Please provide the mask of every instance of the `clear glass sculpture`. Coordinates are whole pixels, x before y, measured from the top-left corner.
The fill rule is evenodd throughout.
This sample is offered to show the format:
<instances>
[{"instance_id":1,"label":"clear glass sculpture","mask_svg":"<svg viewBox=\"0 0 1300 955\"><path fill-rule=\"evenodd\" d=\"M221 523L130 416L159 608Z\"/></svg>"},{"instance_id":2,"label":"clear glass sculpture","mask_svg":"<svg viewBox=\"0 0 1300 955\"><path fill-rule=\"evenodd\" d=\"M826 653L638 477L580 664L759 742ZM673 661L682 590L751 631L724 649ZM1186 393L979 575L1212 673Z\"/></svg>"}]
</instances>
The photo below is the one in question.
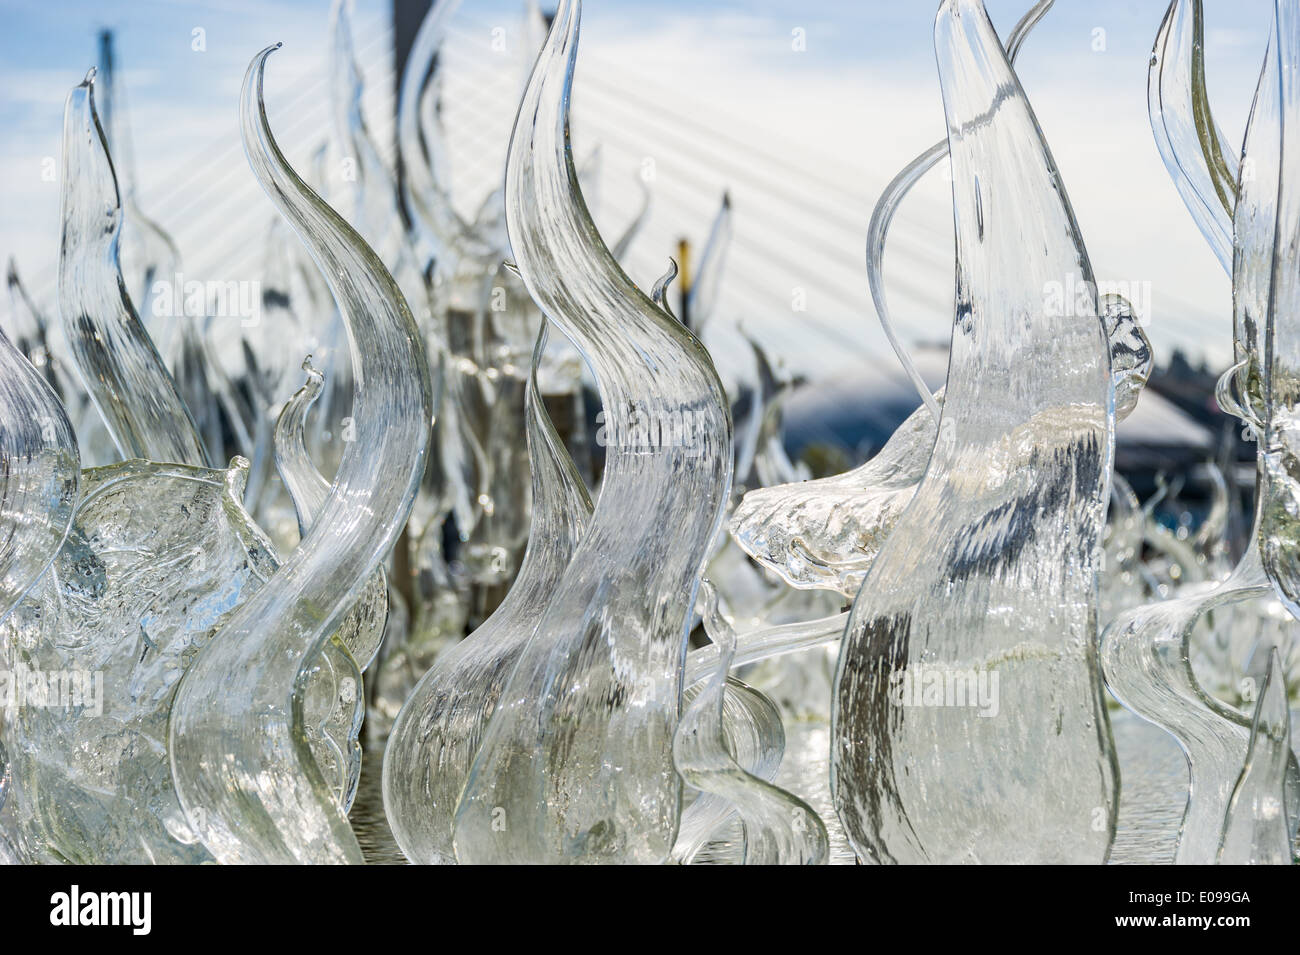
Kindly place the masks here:
<instances>
[{"instance_id":1,"label":"clear glass sculpture","mask_svg":"<svg viewBox=\"0 0 1300 955\"><path fill-rule=\"evenodd\" d=\"M936 20L935 44L948 122L957 244L957 303L947 387L933 455L911 502L876 557L853 607L837 670L832 732L832 787L841 822L860 857L882 862L1103 862L1114 835L1118 777L1097 667L1097 574L1113 447L1113 403L1109 346L1094 301L1067 313L1049 308L1044 295L1056 282L1094 289L1090 267L1055 167L1021 88L979 0L946 0Z\"/></svg>"},{"instance_id":2,"label":"clear glass sculpture","mask_svg":"<svg viewBox=\"0 0 1300 955\"><path fill-rule=\"evenodd\" d=\"M93 103L93 72L68 96L64 123L62 201L63 230L59 268L59 310L68 342L90 394L122 457L200 466L208 462L191 417L123 286L118 265L118 239L123 215L114 172Z\"/></svg>"},{"instance_id":3,"label":"clear glass sculpture","mask_svg":"<svg viewBox=\"0 0 1300 955\"><path fill-rule=\"evenodd\" d=\"M1151 120L1166 163L1193 217L1232 276L1234 299L1234 345L1238 361L1221 380L1220 405L1241 417L1248 431L1264 446L1266 426L1255 409L1263 407L1266 377L1263 341L1271 322L1271 288L1287 252L1276 245L1282 172L1281 108L1278 23L1270 40L1246 134L1241 167L1255 170L1230 188L1212 185L1223 175L1221 137L1193 135L1192 108L1207 118L1203 76L1200 64L1201 10L1196 0L1174 0L1159 34L1151 66ZM1262 445L1257 476L1255 520L1244 554L1225 580L1190 589L1171 600L1139 607L1118 616L1102 637L1103 664L1108 686L1125 706L1174 735L1187 758L1189 781L1174 861L1183 864L1212 864L1218 857L1224 817L1249 744L1250 717L1206 692L1192 667L1191 633L1202 616L1215 609L1244 613L1247 605L1271 594L1264 561L1267 517L1285 509L1286 494L1268 465L1269 451ZM1293 756L1287 765L1287 787L1300 797L1300 771ZM1290 809L1289 832L1296 831L1296 810ZM1230 248L1226 254L1216 247L1226 234Z\"/></svg>"},{"instance_id":4,"label":"clear glass sculpture","mask_svg":"<svg viewBox=\"0 0 1300 955\"><path fill-rule=\"evenodd\" d=\"M430 865L456 862L452 844L454 814L472 763L479 750L487 724L516 665L566 568L590 518L591 501L541 402L536 373L547 340L544 328L535 347L527 397L528 442L534 497L532 529L523 565L507 597L491 616L467 638L446 650L418 683L395 721L384 756L384 807L395 838L409 860Z\"/></svg>"},{"instance_id":5,"label":"clear glass sculpture","mask_svg":"<svg viewBox=\"0 0 1300 955\"><path fill-rule=\"evenodd\" d=\"M246 153L258 181L313 254L348 325L356 387L353 410L357 439L344 450L337 477L302 543L285 560L270 583L239 607L194 661L177 693L167 741L173 780L187 819L213 857L223 862L361 862L360 850L342 809L312 760L301 722L304 688L300 673L351 610L407 520L423 471L433 407L429 368L420 333L393 278L362 240L289 167L271 135L262 100L263 70L273 46L255 57L246 76L240 108Z\"/></svg>"},{"instance_id":6,"label":"clear glass sculpture","mask_svg":"<svg viewBox=\"0 0 1300 955\"><path fill-rule=\"evenodd\" d=\"M506 213L514 262L541 310L575 343L595 373L606 418L606 466L591 522L501 696L456 813L454 847L460 862L658 862L668 859L678 827L680 785L670 753L681 700L681 663L698 581L728 496L732 464L731 430L725 394L706 352L692 336L651 302L619 269L589 219L576 180L567 132L569 96L577 53L579 2L562 2L521 105L506 172Z\"/></svg>"}]
</instances>

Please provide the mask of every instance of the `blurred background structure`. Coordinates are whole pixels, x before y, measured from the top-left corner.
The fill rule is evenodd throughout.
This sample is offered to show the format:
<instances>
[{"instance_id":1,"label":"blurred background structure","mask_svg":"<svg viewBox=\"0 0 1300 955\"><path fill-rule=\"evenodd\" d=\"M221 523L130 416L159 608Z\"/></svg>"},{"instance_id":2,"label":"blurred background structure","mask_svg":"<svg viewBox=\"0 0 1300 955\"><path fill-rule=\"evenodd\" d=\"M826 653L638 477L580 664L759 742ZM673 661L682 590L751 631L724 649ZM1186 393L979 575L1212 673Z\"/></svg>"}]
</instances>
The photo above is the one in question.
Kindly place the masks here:
<instances>
[{"instance_id":1,"label":"blurred background structure","mask_svg":"<svg viewBox=\"0 0 1300 955\"><path fill-rule=\"evenodd\" d=\"M817 474L839 471L871 455L918 402L878 326L865 280L863 250L871 210L882 188L903 165L945 133L931 46L932 3L770 0L588 0L574 103L573 143L595 219L610 241L646 208L644 225L622 259L626 272L647 289L676 256L688 280L724 195L730 197L732 237L712 322L704 336L726 378L730 363L752 360L739 329L754 337L802 383L786 407L787 446ZM250 56L271 41L286 42L267 77L267 109L291 162L305 170L329 134L327 0L234 0L30 3L5 0L0 111L0 251L13 255L34 297L51 312L58 241L58 171L63 99L98 57L104 30L110 32L130 113L138 205L177 240L186 280L257 281L271 211L244 163L237 130L237 93ZM1119 428L1118 466L1144 500L1156 491L1161 473L1194 470L1161 508L1167 522L1193 521L1209 499L1203 462L1217 461L1232 488L1250 488L1254 456L1212 400L1214 381L1231 360L1231 305L1228 281L1183 208L1155 150L1146 116L1146 68L1164 2L1060 0L1027 42L1017 67L1063 175L1099 279L1123 285L1156 347L1158 370L1136 413ZM520 0L466 0L455 22L443 69L447 159L457 204L469 216L498 183L517 98L530 63ZM925 179L897 216L885 268L892 311L929 384L942 385L952 304L952 242L948 186L941 166ZM1206 57L1215 110L1231 141L1240 142L1269 24L1269 0L1251 0L1207 9ZM396 79L427 0L357 0L353 19L357 53L366 78L366 121L392 164ZM988 0L994 22L1005 32L1029 4L1023 0ZM347 170L325 169L327 187Z\"/></svg>"}]
</instances>

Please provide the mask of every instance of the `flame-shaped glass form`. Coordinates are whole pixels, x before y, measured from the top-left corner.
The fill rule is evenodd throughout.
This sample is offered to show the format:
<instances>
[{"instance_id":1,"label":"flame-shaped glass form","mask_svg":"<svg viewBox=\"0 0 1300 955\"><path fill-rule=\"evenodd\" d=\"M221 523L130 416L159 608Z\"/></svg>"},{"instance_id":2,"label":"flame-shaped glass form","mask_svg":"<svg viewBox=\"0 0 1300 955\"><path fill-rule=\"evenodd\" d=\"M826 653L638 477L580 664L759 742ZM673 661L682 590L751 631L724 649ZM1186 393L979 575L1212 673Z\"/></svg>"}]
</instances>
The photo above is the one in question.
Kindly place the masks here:
<instances>
[{"instance_id":1,"label":"flame-shaped glass form","mask_svg":"<svg viewBox=\"0 0 1300 955\"><path fill-rule=\"evenodd\" d=\"M423 269L436 262L442 274L453 275L461 258L489 259L499 252L456 212L447 189L443 168L436 105L439 73L438 52L447 35L449 25L462 0L436 0L420 26L406 61L399 93L398 116L398 142L403 161L402 197L410 217Z\"/></svg>"},{"instance_id":2,"label":"flame-shaped glass form","mask_svg":"<svg viewBox=\"0 0 1300 955\"><path fill-rule=\"evenodd\" d=\"M186 318L153 307L159 281L169 287L180 271L180 254L173 239L155 222L141 211L136 200L134 161L124 86L121 80L114 48L114 33L104 29L99 36L99 52L96 76L97 107L108 148L113 158L122 201L122 221L119 242L119 254L125 287L158 350L168 363L176 360L178 324Z\"/></svg>"},{"instance_id":3,"label":"flame-shaped glass form","mask_svg":"<svg viewBox=\"0 0 1300 955\"><path fill-rule=\"evenodd\" d=\"M789 378L779 378L765 348L756 340L747 336L755 356L759 380L759 400L763 410L755 445L752 468L752 480L745 482L752 487L767 487L779 484L793 483L809 479L811 474L806 464L796 465L789 457L784 445L784 405L795 387Z\"/></svg>"},{"instance_id":4,"label":"flame-shaped glass form","mask_svg":"<svg viewBox=\"0 0 1300 955\"><path fill-rule=\"evenodd\" d=\"M1270 653L1269 664L1256 708L1244 765L1234 787L1225 817L1218 858L1219 864L1260 864L1291 865L1294 860L1292 834L1288 824L1287 789L1288 763L1294 759L1290 743L1290 718L1283 666L1275 647Z\"/></svg>"},{"instance_id":5,"label":"flame-shaped glass form","mask_svg":"<svg viewBox=\"0 0 1300 955\"><path fill-rule=\"evenodd\" d=\"M207 459L191 418L125 290L118 262L118 246L122 214L115 174L93 103L93 72L69 94L65 110L61 212L63 226L58 269L58 307L70 349L92 399L123 457L202 466Z\"/></svg>"},{"instance_id":6,"label":"flame-shaped glass form","mask_svg":"<svg viewBox=\"0 0 1300 955\"><path fill-rule=\"evenodd\" d=\"M472 585L473 618L481 621L496 607L517 570L527 538L530 496L525 460L523 396L526 386L526 356L536 336L541 318L517 275L501 268L506 252L503 192L493 191L470 222L454 209L447 178L438 105L442 72L439 51L460 0L440 0L432 6L418 31L404 70L398 105L398 142L403 161L402 198L410 219L420 267L432 274L430 348L446 352L446 397L436 434L444 487L427 488L424 497L436 504L415 559L422 564L441 536L442 507L450 506L462 547L457 555ZM420 620L434 618L442 597L418 592L415 644L441 639L437 626L425 627ZM580 393L575 362L568 383L547 393Z\"/></svg>"},{"instance_id":7,"label":"flame-shaped glass form","mask_svg":"<svg viewBox=\"0 0 1300 955\"><path fill-rule=\"evenodd\" d=\"M923 398L925 408L909 417L874 458L850 472L814 481L795 481L794 476L762 480L757 488L747 492L733 515L729 532L746 552L797 588L831 588L851 597L856 595L874 558L912 496L929 459L941 410L942 391L932 395L894 334L887 309L882 267L889 226L907 193L925 173L949 153L946 140L917 157L886 188L876 206L869 229L867 261L868 278L880 320L903 365ZM1125 299L1110 294L1097 303L1111 343L1117 421L1131 414L1152 367L1153 355L1149 341ZM1017 24L1007 44L1008 58L1012 63L1028 34L1051 6L1051 0L1040 0ZM776 452L769 427L765 457ZM760 370L766 365L760 353Z\"/></svg>"},{"instance_id":8,"label":"flame-shaped glass form","mask_svg":"<svg viewBox=\"0 0 1300 955\"><path fill-rule=\"evenodd\" d=\"M727 676L736 650L736 632L719 609L717 593L707 581L701 585L705 627L719 649L716 672L683 713L673 743L674 762L684 781L700 791L722 797L736 808L741 821L744 843L743 864L822 864L828 860L829 841L825 825L815 811L802 800L743 769L732 754L724 728L724 699L727 688Z\"/></svg>"},{"instance_id":9,"label":"flame-shaped glass form","mask_svg":"<svg viewBox=\"0 0 1300 955\"><path fill-rule=\"evenodd\" d=\"M452 841L454 812L488 721L523 650L534 631L581 538L593 508L587 492L545 410L537 383L537 370L546 343L545 325L535 348L526 399L528 443L534 504L532 529L522 565L512 588L493 614L468 637L446 650L420 681L395 720L385 753L383 778L386 813L395 837L409 860L429 864L455 863Z\"/></svg>"},{"instance_id":10,"label":"flame-shaped glass form","mask_svg":"<svg viewBox=\"0 0 1300 955\"><path fill-rule=\"evenodd\" d=\"M1226 811L1249 742L1247 716L1205 692L1192 670L1190 641L1194 625L1207 612L1268 596L1269 581L1262 559L1261 531L1269 513L1283 509L1264 447L1260 449L1255 524L1244 554L1227 579L1212 587L1201 587L1175 599L1138 608L1120 615L1103 634L1102 659L1108 687L1125 706L1174 735L1187 758L1189 773L1188 797L1174 860L1181 864L1211 864L1216 860ZM1238 362L1220 381L1224 406L1241 416L1258 437L1265 428L1251 408L1261 407L1265 361L1261 350L1282 250L1276 246L1279 227L1289 221L1277 210L1282 180L1278 27L1276 18L1246 134L1241 169L1254 169L1234 187L1233 236L1234 343ZM1288 770L1290 792L1300 795L1300 774L1293 759ZM1191 16L1175 1L1162 32L1162 38L1176 15ZM1197 152L1183 148L1179 168L1191 167ZM1167 116L1160 121L1185 128L1192 120ZM1184 173L1173 172L1191 206ZM1288 831L1295 832L1294 808ZM1232 396L1231 384L1236 384L1240 397Z\"/></svg>"},{"instance_id":11,"label":"flame-shaped glass form","mask_svg":"<svg viewBox=\"0 0 1300 955\"><path fill-rule=\"evenodd\" d=\"M696 275L685 295L682 319L697 337L702 337L704 328L714 311L718 297L733 230L731 201L729 195L724 194L702 251Z\"/></svg>"},{"instance_id":12,"label":"flame-shaped glass form","mask_svg":"<svg viewBox=\"0 0 1300 955\"><path fill-rule=\"evenodd\" d=\"M584 355L596 377L606 418L606 466L598 500L589 526L509 681L487 730L457 811L454 844L460 862L662 862L669 857L678 825L681 788L670 754L681 699L681 668L697 585L729 493L732 466L731 427L723 388L703 346L652 303L618 267L592 224L579 190L567 133L568 108L577 48L580 3L562 2L521 104L507 163L506 212L513 257L533 299Z\"/></svg>"},{"instance_id":13,"label":"flame-shaped glass form","mask_svg":"<svg viewBox=\"0 0 1300 955\"><path fill-rule=\"evenodd\" d=\"M882 328L896 355L934 421L938 421L941 410L908 353L897 337L888 311L883 272L883 263L889 229L896 213L906 195L925 174L948 155L949 145L946 139L935 144L911 162L885 187L874 209L868 229L866 249L866 267L872 297ZM1055 0L1039 0L1013 28L1006 47L1009 60L1013 65L1026 36L1049 10Z\"/></svg>"},{"instance_id":14,"label":"flame-shaped glass form","mask_svg":"<svg viewBox=\"0 0 1300 955\"><path fill-rule=\"evenodd\" d=\"M329 73L331 82L330 100L333 113L334 131L342 162L350 164L353 208L349 219L362 237L371 244L380 259L397 267L404 250L404 229L398 208L396 186L365 123L362 111L363 82L355 56L351 31L350 0L333 0L330 17L331 53Z\"/></svg>"},{"instance_id":15,"label":"flame-shaped glass form","mask_svg":"<svg viewBox=\"0 0 1300 955\"><path fill-rule=\"evenodd\" d=\"M979 0L945 0L936 19L935 42L949 131L958 263L956 315L943 413L932 458L914 497L875 559L852 610L838 666L832 715L832 792L845 831L860 857L882 862L1103 862L1113 838L1118 776L1097 666L1097 572L1113 448L1113 399L1108 339L1094 309L1059 311L1047 307L1044 291L1059 283L1094 288L1090 266L1056 169L1022 90Z\"/></svg>"},{"instance_id":16,"label":"flame-shaped glass form","mask_svg":"<svg viewBox=\"0 0 1300 955\"><path fill-rule=\"evenodd\" d=\"M312 253L347 323L353 359L356 440L347 444L334 482L307 535L266 586L233 613L217 637L199 654L178 691L170 725L169 750L173 779L187 818L213 856L223 862L361 862L360 850L342 809L311 758L303 726L304 668L352 609L406 522L423 472L433 404L429 368L419 331L392 277L359 236L296 175L274 142L262 102L263 73L272 46L255 57L244 80L240 122L249 162L260 184Z\"/></svg>"},{"instance_id":17,"label":"flame-shaped glass form","mask_svg":"<svg viewBox=\"0 0 1300 955\"><path fill-rule=\"evenodd\" d=\"M1204 75L1203 20L1202 0L1172 0L1155 40L1148 72L1148 112L1159 153L1190 213L1225 270L1231 274L1233 266L1233 211L1236 200L1237 155L1211 115Z\"/></svg>"}]
</instances>

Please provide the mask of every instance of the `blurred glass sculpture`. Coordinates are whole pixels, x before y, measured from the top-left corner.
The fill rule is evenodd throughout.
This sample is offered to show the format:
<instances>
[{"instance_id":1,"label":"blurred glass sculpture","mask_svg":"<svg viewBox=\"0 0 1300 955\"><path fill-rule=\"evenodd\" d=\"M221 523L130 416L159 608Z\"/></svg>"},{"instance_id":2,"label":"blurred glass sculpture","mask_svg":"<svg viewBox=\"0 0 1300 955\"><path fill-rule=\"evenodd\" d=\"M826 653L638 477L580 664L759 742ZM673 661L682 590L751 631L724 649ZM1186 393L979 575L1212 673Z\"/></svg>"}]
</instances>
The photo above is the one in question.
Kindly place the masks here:
<instances>
[{"instance_id":1,"label":"blurred glass sculpture","mask_svg":"<svg viewBox=\"0 0 1300 955\"><path fill-rule=\"evenodd\" d=\"M1103 662L1107 683L1121 703L1175 736L1187 759L1190 780L1174 861L1185 864L1211 864L1220 859L1242 861L1251 851L1240 843L1258 807L1239 805L1227 820L1240 770L1253 748L1251 715L1207 693L1192 665L1192 631L1202 616L1218 609L1221 620L1251 613L1251 605L1287 588L1277 562L1289 499L1285 477L1273 466L1287 455L1277 432L1255 409L1274 408L1269 420L1284 423L1288 412L1278 405L1273 372L1284 378L1286 365L1269 364L1268 355L1284 356L1291 344L1283 301L1275 291L1290 287L1282 273L1294 267L1295 252L1285 190L1293 187L1283 158L1287 153L1284 131L1294 125L1297 95L1289 78L1300 50L1298 7L1292 0L1278 0L1272 31L1246 133L1241 162L1237 164L1210 114L1203 71L1201 3L1197 0L1173 0L1160 29L1151 61L1149 105L1153 130L1164 161L1196 223L1233 279L1235 363L1220 382L1219 405L1238 416L1259 448L1254 525L1244 553L1227 578L1121 614L1103 634ZM1285 680L1267 642L1277 631L1262 626L1254 631L1252 658L1270 661L1268 675L1260 673L1275 698ZM1288 794L1285 825L1294 838L1300 806L1300 768L1287 750L1283 770Z\"/></svg>"}]
</instances>

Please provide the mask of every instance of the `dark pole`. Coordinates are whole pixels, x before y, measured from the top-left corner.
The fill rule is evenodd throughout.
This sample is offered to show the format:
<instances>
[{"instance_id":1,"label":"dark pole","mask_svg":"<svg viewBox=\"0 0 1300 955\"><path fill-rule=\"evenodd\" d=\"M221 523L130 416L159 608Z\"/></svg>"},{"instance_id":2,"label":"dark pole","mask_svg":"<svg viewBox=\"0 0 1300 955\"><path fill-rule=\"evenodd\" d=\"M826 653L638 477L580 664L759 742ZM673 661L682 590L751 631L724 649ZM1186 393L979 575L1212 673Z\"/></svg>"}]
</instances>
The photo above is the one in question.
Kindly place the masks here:
<instances>
[{"instance_id":1,"label":"dark pole","mask_svg":"<svg viewBox=\"0 0 1300 955\"><path fill-rule=\"evenodd\" d=\"M392 23L394 70L394 110L396 110L399 99L403 73L417 32L432 4L429 0L393 0L392 11ZM404 179L404 175L399 152L395 150L396 160L396 172L399 191ZM394 137L398 126L394 121Z\"/></svg>"}]
</instances>

